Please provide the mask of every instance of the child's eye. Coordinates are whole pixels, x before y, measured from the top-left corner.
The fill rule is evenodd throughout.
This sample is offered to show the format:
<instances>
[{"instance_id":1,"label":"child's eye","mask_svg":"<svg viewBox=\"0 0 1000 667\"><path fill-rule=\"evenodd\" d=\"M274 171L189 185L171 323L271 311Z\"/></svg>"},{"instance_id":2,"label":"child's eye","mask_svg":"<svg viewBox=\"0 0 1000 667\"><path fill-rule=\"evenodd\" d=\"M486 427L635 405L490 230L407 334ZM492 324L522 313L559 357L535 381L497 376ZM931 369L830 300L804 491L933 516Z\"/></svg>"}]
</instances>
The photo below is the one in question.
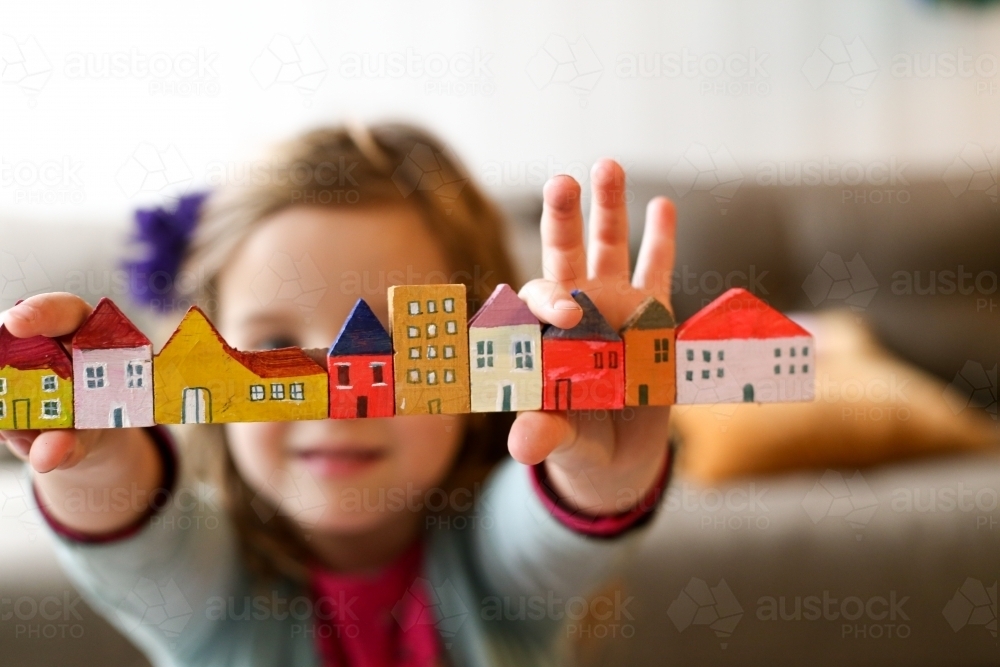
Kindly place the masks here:
<instances>
[{"instance_id":1,"label":"child's eye","mask_svg":"<svg viewBox=\"0 0 1000 667\"><path fill-rule=\"evenodd\" d=\"M296 340L287 336L275 336L262 340L254 346L256 349L267 350L289 347L293 347L298 345Z\"/></svg>"}]
</instances>

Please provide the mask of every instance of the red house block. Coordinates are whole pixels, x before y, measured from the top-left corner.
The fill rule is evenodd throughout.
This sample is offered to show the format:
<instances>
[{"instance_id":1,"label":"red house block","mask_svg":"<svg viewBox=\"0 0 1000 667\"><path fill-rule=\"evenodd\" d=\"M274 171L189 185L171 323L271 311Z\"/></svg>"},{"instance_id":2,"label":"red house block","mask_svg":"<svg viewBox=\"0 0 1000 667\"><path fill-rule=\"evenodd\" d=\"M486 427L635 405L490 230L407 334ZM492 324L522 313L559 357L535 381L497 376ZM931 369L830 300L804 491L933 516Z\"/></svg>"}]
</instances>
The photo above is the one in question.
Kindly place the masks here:
<instances>
[{"instance_id":1,"label":"red house block","mask_svg":"<svg viewBox=\"0 0 1000 667\"><path fill-rule=\"evenodd\" d=\"M573 291L573 297L585 312L579 324L571 329L562 329L552 325L542 334L543 410L581 410L620 409L624 408L625 376L624 344L621 337L614 331L589 298L582 291Z\"/></svg>"},{"instance_id":2,"label":"red house block","mask_svg":"<svg viewBox=\"0 0 1000 667\"><path fill-rule=\"evenodd\" d=\"M393 355L391 338L365 301L359 298L328 353L330 419L336 419L393 417L395 404L394 397Z\"/></svg>"}]
</instances>

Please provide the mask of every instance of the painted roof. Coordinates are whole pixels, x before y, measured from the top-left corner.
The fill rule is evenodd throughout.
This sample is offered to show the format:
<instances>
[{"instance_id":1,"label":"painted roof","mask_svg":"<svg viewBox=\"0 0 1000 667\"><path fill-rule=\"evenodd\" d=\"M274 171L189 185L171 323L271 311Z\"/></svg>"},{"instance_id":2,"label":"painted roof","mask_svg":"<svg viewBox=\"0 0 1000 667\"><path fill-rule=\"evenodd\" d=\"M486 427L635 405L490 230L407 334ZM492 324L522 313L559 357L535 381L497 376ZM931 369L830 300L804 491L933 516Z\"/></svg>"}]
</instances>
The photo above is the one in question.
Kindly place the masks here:
<instances>
[{"instance_id":1,"label":"painted roof","mask_svg":"<svg viewBox=\"0 0 1000 667\"><path fill-rule=\"evenodd\" d=\"M85 350L138 348L151 345L150 341L122 312L109 298L102 298L89 316L73 336L72 345L75 349Z\"/></svg>"},{"instance_id":2,"label":"painted roof","mask_svg":"<svg viewBox=\"0 0 1000 667\"><path fill-rule=\"evenodd\" d=\"M678 340L704 340L757 339L810 336L809 332L743 288L732 288L690 318L678 327L676 336Z\"/></svg>"},{"instance_id":3,"label":"painted roof","mask_svg":"<svg viewBox=\"0 0 1000 667\"><path fill-rule=\"evenodd\" d=\"M328 356L334 356L384 354L392 354L392 344L390 336L364 299L359 298L344 323L337 337L329 349Z\"/></svg>"},{"instance_id":4,"label":"painted roof","mask_svg":"<svg viewBox=\"0 0 1000 667\"><path fill-rule=\"evenodd\" d=\"M55 339L42 336L36 336L25 338L17 338L10 333L4 325L0 325L0 369L11 367L21 371L38 370L51 370L63 379L69 379L72 374L72 364L70 356Z\"/></svg>"},{"instance_id":5,"label":"painted roof","mask_svg":"<svg viewBox=\"0 0 1000 667\"><path fill-rule=\"evenodd\" d=\"M490 328L517 325L540 325L540 321L533 314L524 301L520 299L511 287L507 284L499 284L477 312L470 319L468 324L469 328Z\"/></svg>"},{"instance_id":6,"label":"painted roof","mask_svg":"<svg viewBox=\"0 0 1000 667\"><path fill-rule=\"evenodd\" d=\"M564 329L551 325L547 327L543 334L544 339L621 341L621 337L611 327L587 295L579 290L574 290L571 295L583 309L583 316L580 322L574 327L570 329Z\"/></svg>"},{"instance_id":7,"label":"painted roof","mask_svg":"<svg viewBox=\"0 0 1000 667\"><path fill-rule=\"evenodd\" d=\"M282 348L270 350L243 352L235 349L228 345L202 310L197 306L192 306L188 311L177 328L165 344L163 349L167 348L178 334L183 329L193 320L201 320L217 339L223 351L260 378L278 378L326 374L326 369L307 355L302 349L295 347Z\"/></svg>"},{"instance_id":8,"label":"painted roof","mask_svg":"<svg viewBox=\"0 0 1000 667\"><path fill-rule=\"evenodd\" d=\"M670 311L659 301L653 297L647 297L624 324L621 328L623 332L631 329L642 330L675 329L676 323Z\"/></svg>"}]
</instances>

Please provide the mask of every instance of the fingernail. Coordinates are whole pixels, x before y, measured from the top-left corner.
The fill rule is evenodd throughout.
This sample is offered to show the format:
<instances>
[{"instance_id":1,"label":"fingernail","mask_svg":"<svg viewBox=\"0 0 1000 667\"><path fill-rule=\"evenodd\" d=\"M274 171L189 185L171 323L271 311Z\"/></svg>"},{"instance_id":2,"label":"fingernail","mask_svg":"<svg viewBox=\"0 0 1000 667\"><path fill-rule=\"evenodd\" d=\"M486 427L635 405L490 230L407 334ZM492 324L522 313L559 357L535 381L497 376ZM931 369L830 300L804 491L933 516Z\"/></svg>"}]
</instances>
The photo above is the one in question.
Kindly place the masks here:
<instances>
[{"instance_id":1,"label":"fingernail","mask_svg":"<svg viewBox=\"0 0 1000 667\"><path fill-rule=\"evenodd\" d=\"M581 309L579 305L576 301L569 299L560 299L553 304L553 308L559 310L576 310Z\"/></svg>"}]
</instances>

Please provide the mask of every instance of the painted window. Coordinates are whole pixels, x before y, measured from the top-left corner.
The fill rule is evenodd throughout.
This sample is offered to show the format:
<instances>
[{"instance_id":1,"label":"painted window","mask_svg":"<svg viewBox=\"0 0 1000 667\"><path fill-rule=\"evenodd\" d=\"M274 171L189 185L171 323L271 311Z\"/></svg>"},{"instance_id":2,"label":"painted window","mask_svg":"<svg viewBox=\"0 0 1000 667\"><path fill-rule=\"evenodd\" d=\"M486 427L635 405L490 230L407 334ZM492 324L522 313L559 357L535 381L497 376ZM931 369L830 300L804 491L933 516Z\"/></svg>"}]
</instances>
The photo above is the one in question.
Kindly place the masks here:
<instances>
[{"instance_id":1,"label":"painted window","mask_svg":"<svg viewBox=\"0 0 1000 667\"><path fill-rule=\"evenodd\" d=\"M349 364L336 364L337 372L337 383L338 387L351 387L350 376L350 368Z\"/></svg>"},{"instance_id":2,"label":"painted window","mask_svg":"<svg viewBox=\"0 0 1000 667\"><path fill-rule=\"evenodd\" d=\"M446 334L457 334L457 323L453 320L448 320L446 323Z\"/></svg>"},{"instance_id":3,"label":"painted window","mask_svg":"<svg viewBox=\"0 0 1000 667\"><path fill-rule=\"evenodd\" d=\"M416 315L420 314L420 306L419 301L410 301L408 304L408 311L410 315Z\"/></svg>"},{"instance_id":4,"label":"painted window","mask_svg":"<svg viewBox=\"0 0 1000 667\"><path fill-rule=\"evenodd\" d=\"M804 364L802 368L802 372L804 373L808 373L809 371L809 366L808 364Z\"/></svg>"},{"instance_id":5,"label":"painted window","mask_svg":"<svg viewBox=\"0 0 1000 667\"><path fill-rule=\"evenodd\" d=\"M711 352L708 350L703 350L702 354L702 358L704 362L710 362L711 360Z\"/></svg>"},{"instance_id":6,"label":"painted window","mask_svg":"<svg viewBox=\"0 0 1000 667\"><path fill-rule=\"evenodd\" d=\"M61 413L61 409L60 400L56 399L42 400L42 412L41 417L44 419L51 419L58 418Z\"/></svg>"},{"instance_id":7,"label":"painted window","mask_svg":"<svg viewBox=\"0 0 1000 667\"><path fill-rule=\"evenodd\" d=\"M421 359L421 351L419 347L409 347L409 359Z\"/></svg>"},{"instance_id":8,"label":"painted window","mask_svg":"<svg viewBox=\"0 0 1000 667\"><path fill-rule=\"evenodd\" d=\"M426 334L428 338L432 338L437 336L437 323L427 323Z\"/></svg>"},{"instance_id":9,"label":"painted window","mask_svg":"<svg viewBox=\"0 0 1000 667\"><path fill-rule=\"evenodd\" d=\"M384 378L384 368L385 364L381 362L373 362L369 365L372 370L372 385L381 385L386 384Z\"/></svg>"},{"instance_id":10,"label":"painted window","mask_svg":"<svg viewBox=\"0 0 1000 667\"><path fill-rule=\"evenodd\" d=\"M436 313L437 311L436 302L433 300L428 300L426 303L427 313Z\"/></svg>"},{"instance_id":11,"label":"painted window","mask_svg":"<svg viewBox=\"0 0 1000 667\"><path fill-rule=\"evenodd\" d=\"M428 385L432 385L437 384L437 372L432 370L427 372L426 380Z\"/></svg>"},{"instance_id":12,"label":"painted window","mask_svg":"<svg viewBox=\"0 0 1000 667\"><path fill-rule=\"evenodd\" d=\"M513 360L515 369L524 369L529 370L533 369L533 349L531 340L514 340L514 349Z\"/></svg>"},{"instance_id":13,"label":"painted window","mask_svg":"<svg viewBox=\"0 0 1000 667\"><path fill-rule=\"evenodd\" d=\"M608 356L608 368L618 368L618 355L617 351L609 351Z\"/></svg>"},{"instance_id":14,"label":"painted window","mask_svg":"<svg viewBox=\"0 0 1000 667\"><path fill-rule=\"evenodd\" d=\"M603 369L603 352L596 352L593 354L594 362L594 369Z\"/></svg>"},{"instance_id":15,"label":"painted window","mask_svg":"<svg viewBox=\"0 0 1000 667\"><path fill-rule=\"evenodd\" d=\"M803 356L808 356L809 350L808 346L804 346L806 347L803 347L803 353L802 351Z\"/></svg>"},{"instance_id":16,"label":"painted window","mask_svg":"<svg viewBox=\"0 0 1000 667\"><path fill-rule=\"evenodd\" d=\"M134 389L144 388L146 386L145 379L145 365L143 360L133 360L126 363L126 378L127 388Z\"/></svg>"},{"instance_id":17,"label":"painted window","mask_svg":"<svg viewBox=\"0 0 1000 667\"><path fill-rule=\"evenodd\" d=\"M419 328L415 326L407 326L407 334L409 338L419 338Z\"/></svg>"},{"instance_id":18,"label":"painted window","mask_svg":"<svg viewBox=\"0 0 1000 667\"><path fill-rule=\"evenodd\" d=\"M5 418L6 416L6 404L4 400L0 400L0 419Z\"/></svg>"},{"instance_id":19,"label":"painted window","mask_svg":"<svg viewBox=\"0 0 1000 667\"><path fill-rule=\"evenodd\" d=\"M701 378L704 379L709 379L710 375L710 371L708 369L704 369L701 373Z\"/></svg>"},{"instance_id":20,"label":"painted window","mask_svg":"<svg viewBox=\"0 0 1000 667\"><path fill-rule=\"evenodd\" d=\"M795 365L790 365L789 370L789 374L794 374L795 372Z\"/></svg>"},{"instance_id":21,"label":"painted window","mask_svg":"<svg viewBox=\"0 0 1000 667\"><path fill-rule=\"evenodd\" d=\"M53 375L50 375L42 377L42 387L44 391L49 392L55 392L58 388L58 383L57 376Z\"/></svg>"},{"instance_id":22,"label":"painted window","mask_svg":"<svg viewBox=\"0 0 1000 667\"><path fill-rule=\"evenodd\" d=\"M444 312L449 313L454 313L454 298L447 298L443 300Z\"/></svg>"},{"instance_id":23,"label":"painted window","mask_svg":"<svg viewBox=\"0 0 1000 667\"><path fill-rule=\"evenodd\" d=\"M663 363L669 361L669 338L664 338L660 339L654 339L654 363Z\"/></svg>"},{"instance_id":24,"label":"painted window","mask_svg":"<svg viewBox=\"0 0 1000 667\"><path fill-rule=\"evenodd\" d=\"M0 395L6 394L7 388L7 382L6 378L0 378Z\"/></svg>"},{"instance_id":25,"label":"painted window","mask_svg":"<svg viewBox=\"0 0 1000 667\"><path fill-rule=\"evenodd\" d=\"M290 383L290 396L292 400L300 401L304 400L304 383Z\"/></svg>"},{"instance_id":26,"label":"painted window","mask_svg":"<svg viewBox=\"0 0 1000 667\"><path fill-rule=\"evenodd\" d=\"M780 365L777 365L777 363L774 367L774 374L780 374Z\"/></svg>"},{"instance_id":27,"label":"painted window","mask_svg":"<svg viewBox=\"0 0 1000 667\"><path fill-rule=\"evenodd\" d=\"M494 367L494 348L492 339L485 341L476 341L476 362L477 368Z\"/></svg>"},{"instance_id":28,"label":"painted window","mask_svg":"<svg viewBox=\"0 0 1000 667\"><path fill-rule=\"evenodd\" d=\"M250 397L251 401L260 401L264 399L265 393L264 386L258 384L256 385L251 385L250 390Z\"/></svg>"},{"instance_id":29,"label":"painted window","mask_svg":"<svg viewBox=\"0 0 1000 667\"><path fill-rule=\"evenodd\" d=\"M455 375L454 370L450 369L444 369L444 383L455 383Z\"/></svg>"},{"instance_id":30,"label":"painted window","mask_svg":"<svg viewBox=\"0 0 1000 667\"><path fill-rule=\"evenodd\" d=\"M284 384L278 383L271 383L271 400L284 400L285 396L285 389Z\"/></svg>"},{"instance_id":31,"label":"painted window","mask_svg":"<svg viewBox=\"0 0 1000 667\"><path fill-rule=\"evenodd\" d=\"M790 357L795 357L796 355L796 351L795 347L791 347L790 350Z\"/></svg>"},{"instance_id":32,"label":"painted window","mask_svg":"<svg viewBox=\"0 0 1000 667\"><path fill-rule=\"evenodd\" d=\"M717 353L717 360L720 361L724 361L724 350L719 350Z\"/></svg>"},{"instance_id":33,"label":"painted window","mask_svg":"<svg viewBox=\"0 0 1000 667\"><path fill-rule=\"evenodd\" d=\"M86 389L97 389L106 387L106 364L89 364L85 368Z\"/></svg>"},{"instance_id":34,"label":"painted window","mask_svg":"<svg viewBox=\"0 0 1000 667\"><path fill-rule=\"evenodd\" d=\"M407 382L410 383L416 384L420 383L420 371L417 369L410 369L407 374Z\"/></svg>"},{"instance_id":35,"label":"painted window","mask_svg":"<svg viewBox=\"0 0 1000 667\"><path fill-rule=\"evenodd\" d=\"M689 362L694 360L694 351L690 349L689 348L686 352L686 358Z\"/></svg>"},{"instance_id":36,"label":"painted window","mask_svg":"<svg viewBox=\"0 0 1000 667\"><path fill-rule=\"evenodd\" d=\"M717 378L723 378L724 376L724 369L722 368L718 368L717 371Z\"/></svg>"},{"instance_id":37,"label":"painted window","mask_svg":"<svg viewBox=\"0 0 1000 667\"><path fill-rule=\"evenodd\" d=\"M780 358L781 354L780 348L775 348L774 350L774 354L775 358Z\"/></svg>"},{"instance_id":38,"label":"painted window","mask_svg":"<svg viewBox=\"0 0 1000 667\"><path fill-rule=\"evenodd\" d=\"M427 359L433 359L437 358L437 346L429 345L427 349Z\"/></svg>"},{"instance_id":39,"label":"painted window","mask_svg":"<svg viewBox=\"0 0 1000 667\"><path fill-rule=\"evenodd\" d=\"M445 345L443 349L445 359L451 359L455 357L455 347L452 345Z\"/></svg>"},{"instance_id":40,"label":"painted window","mask_svg":"<svg viewBox=\"0 0 1000 667\"><path fill-rule=\"evenodd\" d=\"M692 381L693 379L693 372L689 370L685 372L685 377L686 381Z\"/></svg>"}]
</instances>

